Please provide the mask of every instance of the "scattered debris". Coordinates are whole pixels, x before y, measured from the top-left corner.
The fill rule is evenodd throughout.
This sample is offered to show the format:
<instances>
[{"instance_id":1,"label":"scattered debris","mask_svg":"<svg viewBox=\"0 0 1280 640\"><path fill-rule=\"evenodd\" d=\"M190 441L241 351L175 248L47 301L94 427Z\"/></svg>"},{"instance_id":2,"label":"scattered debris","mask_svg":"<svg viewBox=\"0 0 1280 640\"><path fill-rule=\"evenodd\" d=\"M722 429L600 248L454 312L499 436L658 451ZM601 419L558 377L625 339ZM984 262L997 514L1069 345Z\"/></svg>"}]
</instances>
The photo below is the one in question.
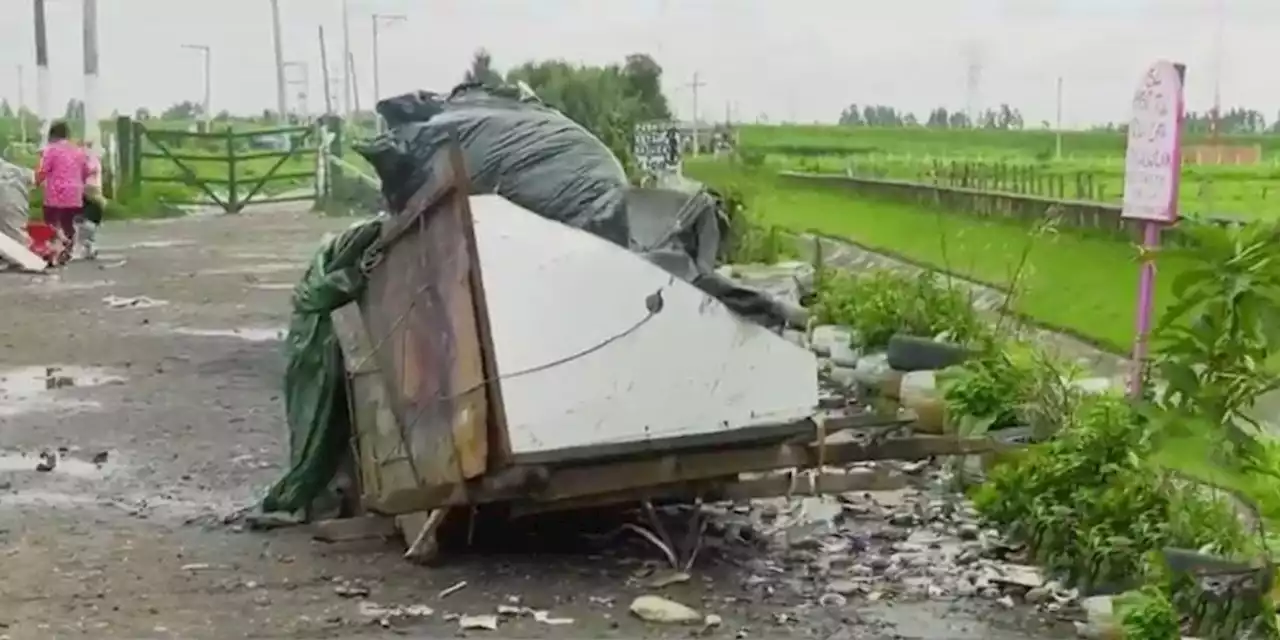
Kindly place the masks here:
<instances>
[{"instance_id":1,"label":"scattered debris","mask_svg":"<svg viewBox=\"0 0 1280 640\"><path fill-rule=\"evenodd\" d=\"M369 587L358 582L346 581L334 587L334 592L339 596L345 598L363 598L368 596L371 592Z\"/></svg>"},{"instance_id":2,"label":"scattered debris","mask_svg":"<svg viewBox=\"0 0 1280 640\"><path fill-rule=\"evenodd\" d=\"M432 608L423 604L418 604L398 606L382 606L366 600L359 603L359 612L361 616L372 619L382 627L390 627L392 622L397 619L418 618L432 617L435 613Z\"/></svg>"},{"instance_id":3,"label":"scattered debris","mask_svg":"<svg viewBox=\"0 0 1280 640\"><path fill-rule=\"evenodd\" d=\"M52 471L56 468L58 461L57 453L46 450L41 452L40 457L40 462L36 465L35 470L39 472L48 472Z\"/></svg>"},{"instance_id":4,"label":"scattered debris","mask_svg":"<svg viewBox=\"0 0 1280 640\"><path fill-rule=\"evenodd\" d=\"M493 614L480 614L478 615L465 615L460 617L458 621L461 630L497 630L499 619L497 615Z\"/></svg>"},{"instance_id":5,"label":"scattered debris","mask_svg":"<svg viewBox=\"0 0 1280 640\"><path fill-rule=\"evenodd\" d=\"M532 614L535 621L537 622L554 626L561 625L567 625L575 623L573 618L556 618L550 617L550 612L543 610L535 610Z\"/></svg>"},{"instance_id":6,"label":"scattered debris","mask_svg":"<svg viewBox=\"0 0 1280 640\"><path fill-rule=\"evenodd\" d=\"M676 584L688 582L692 577L688 572L668 571L659 574L646 583L645 587L651 589L661 589Z\"/></svg>"},{"instance_id":7,"label":"scattered debris","mask_svg":"<svg viewBox=\"0 0 1280 640\"><path fill-rule=\"evenodd\" d=\"M467 581L463 580L443 590L438 594L438 598L442 599L465 588L468 585Z\"/></svg>"},{"instance_id":8,"label":"scattered debris","mask_svg":"<svg viewBox=\"0 0 1280 640\"><path fill-rule=\"evenodd\" d=\"M152 308L167 305L167 301L153 299L147 296L125 297L111 295L103 298L103 302L110 308L115 309L141 309Z\"/></svg>"},{"instance_id":9,"label":"scattered debris","mask_svg":"<svg viewBox=\"0 0 1280 640\"><path fill-rule=\"evenodd\" d=\"M630 605L630 610L632 614L647 622L678 624L690 624L704 621L703 615L688 606L654 595L643 595L636 598Z\"/></svg>"}]
</instances>

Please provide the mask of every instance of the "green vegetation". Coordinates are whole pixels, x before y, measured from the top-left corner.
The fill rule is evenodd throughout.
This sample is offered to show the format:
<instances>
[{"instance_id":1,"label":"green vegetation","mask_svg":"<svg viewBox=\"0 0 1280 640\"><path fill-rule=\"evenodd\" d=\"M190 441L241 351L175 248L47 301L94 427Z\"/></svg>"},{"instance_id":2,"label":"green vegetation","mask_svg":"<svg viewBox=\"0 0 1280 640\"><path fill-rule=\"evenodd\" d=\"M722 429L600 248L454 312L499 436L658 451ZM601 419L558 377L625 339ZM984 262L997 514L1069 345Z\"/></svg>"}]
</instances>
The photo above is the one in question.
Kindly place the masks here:
<instances>
[{"instance_id":1,"label":"green vegetation","mask_svg":"<svg viewBox=\"0 0 1280 640\"><path fill-rule=\"evenodd\" d=\"M946 387L950 421L962 422L1017 408L1017 418L1033 424L1045 442L1002 458L990 471L988 481L974 489L975 505L986 518L1029 547L1035 559L1054 575L1080 588L1136 589L1116 602L1126 638L1166 638L1189 634L1207 638L1276 637L1273 588L1276 569L1268 532L1280 524L1280 445L1261 435L1248 413L1260 396L1279 387L1280 332L1273 320L1280 312L1280 253L1272 241L1279 229L1275 223L1254 223L1235 230L1201 225L1189 230L1196 241L1184 256L1191 265L1174 281L1172 302L1155 331L1154 375L1165 384L1138 402L1112 395L1063 394L1070 386L1043 355L1034 366L1018 367L1010 345L983 353L955 369ZM1206 564L1210 557L1236 567L1226 572Z\"/></svg>"},{"instance_id":2,"label":"green vegetation","mask_svg":"<svg viewBox=\"0 0 1280 640\"><path fill-rule=\"evenodd\" d=\"M1009 281L1023 255L1031 228L1002 220L971 218L960 212L932 211L913 205L851 197L846 191L789 185L767 172L718 161L686 161L686 173L713 186L741 193L762 221L795 232L814 232L849 239L869 248L995 286ZM1031 252L1032 267L1025 272L1012 310L1045 325L1073 333L1116 352L1128 351L1132 338L1138 273L1135 248L1124 243L1061 232L1038 236ZM1158 305L1167 304L1170 284L1189 263L1176 250L1161 254L1157 290Z\"/></svg>"},{"instance_id":3,"label":"green vegetation","mask_svg":"<svg viewBox=\"0 0 1280 640\"><path fill-rule=\"evenodd\" d=\"M738 128L740 149L788 155L851 155L879 153L903 156L930 157L956 156L994 160L1017 158L1047 160L1053 158L1056 150L1057 132L1046 129L999 130L979 128L881 127L816 125L743 125ZM1114 158L1124 156L1125 134L1117 129L1062 132L1064 159ZM1268 134L1221 135L1221 143L1232 145L1260 145L1265 159L1280 154L1280 135ZM1183 138L1186 144L1201 144L1210 141L1205 133L1192 133Z\"/></svg>"},{"instance_id":4,"label":"green vegetation","mask_svg":"<svg viewBox=\"0 0 1280 640\"><path fill-rule=\"evenodd\" d=\"M988 325L979 316L969 295L959 288L949 286L930 272L922 271L913 276L890 270L874 270L866 273L826 272L821 275L817 299L813 309L817 323L847 326L853 330L858 346L875 349L884 348L894 334L901 333L917 336L936 336L945 332L953 342L966 345L979 342L987 335Z\"/></svg>"}]
</instances>

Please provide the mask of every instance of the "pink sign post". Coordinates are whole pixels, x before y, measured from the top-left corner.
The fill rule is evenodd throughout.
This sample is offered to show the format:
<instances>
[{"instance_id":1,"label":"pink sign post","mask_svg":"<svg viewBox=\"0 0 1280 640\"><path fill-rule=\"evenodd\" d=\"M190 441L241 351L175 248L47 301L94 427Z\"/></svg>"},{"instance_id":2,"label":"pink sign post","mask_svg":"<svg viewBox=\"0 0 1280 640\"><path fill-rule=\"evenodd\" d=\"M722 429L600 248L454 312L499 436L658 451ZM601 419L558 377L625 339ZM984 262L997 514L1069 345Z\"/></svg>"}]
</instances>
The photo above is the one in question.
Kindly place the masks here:
<instances>
[{"instance_id":1,"label":"pink sign post","mask_svg":"<svg viewBox=\"0 0 1280 640\"><path fill-rule=\"evenodd\" d=\"M1122 217L1143 222L1143 242L1141 250L1141 272L1136 313L1136 334L1132 357L1133 368L1128 389L1134 398L1142 395L1154 298L1155 258L1162 227L1177 221L1180 178L1185 66L1161 60L1147 70L1133 96L1126 151Z\"/></svg>"}]
</instances>

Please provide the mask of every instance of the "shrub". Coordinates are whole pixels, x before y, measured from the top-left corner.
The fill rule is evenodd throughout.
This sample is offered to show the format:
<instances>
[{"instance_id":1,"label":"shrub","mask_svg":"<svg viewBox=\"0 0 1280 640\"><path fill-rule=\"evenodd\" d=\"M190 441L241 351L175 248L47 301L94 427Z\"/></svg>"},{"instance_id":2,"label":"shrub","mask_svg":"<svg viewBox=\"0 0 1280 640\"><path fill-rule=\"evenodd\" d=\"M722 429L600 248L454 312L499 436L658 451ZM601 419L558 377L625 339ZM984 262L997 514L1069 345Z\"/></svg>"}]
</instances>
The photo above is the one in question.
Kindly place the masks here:
<instances>
[{"instance_id":1,"label":"shrub","mask_svg":"<svg viewBox=\"0 0 1280 640\"><path fill-rule=\"evenodd\" d=\"M877 269L861 273L825 272L819 281L817 299L814 310L818 323L848 325L854 332L856 341L866 348L882 348L896 332L929 338L944 333L955 343L969 345L983 340L989 333L986 325L979 316L967 292L947 285L929 272L910 274L888 269Z\"/></svg>"}]
</instances>

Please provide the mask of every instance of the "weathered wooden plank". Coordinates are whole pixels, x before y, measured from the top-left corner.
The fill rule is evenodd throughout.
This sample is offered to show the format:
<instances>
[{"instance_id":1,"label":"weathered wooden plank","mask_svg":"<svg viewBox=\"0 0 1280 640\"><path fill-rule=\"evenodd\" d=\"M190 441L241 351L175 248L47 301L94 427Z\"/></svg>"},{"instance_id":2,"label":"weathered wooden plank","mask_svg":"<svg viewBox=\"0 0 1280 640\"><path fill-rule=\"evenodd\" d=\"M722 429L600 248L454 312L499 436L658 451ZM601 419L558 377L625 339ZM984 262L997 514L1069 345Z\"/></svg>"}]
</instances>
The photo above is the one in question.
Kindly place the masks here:
<instances>
[{"instance_id":1,"label":"weathered wooden plank","mask_svg":"<svg viewBox=\"0 0 1280 640\"><path fill-rule=\"evenodd\" d=\"M413 469L414 483L384 483L379 493L414 491L437 486L455 484L483 474L487 467L487 403L481 346L477 328L471 278L471 256L475 250L466 233L465 203L468 191L464 168L453 166L451 154L438 154L430 179L409 202L408 207L384 226L380 262L373 268L361 310L375 348L378 367L387 386L389 404L397 422L404 451Z\"/></svg>"},{"instance_id":2,"label":"weathered wooden plank","mask_svg":"<svg viewBox=\"0 0 1280 640\"><path fill-rule=\"evenodd\" d=\"M970 455L1010 449L1012 445L985 438L961 439L948 436L917 436L872 443L845 442L828 444L824 447L810 444L786 444L734 450L671 454L648 459L618 461L562 468L513 467L466 485L458 484L391 494L383 504L389 513L401 513L443 505L459 505L511 500L548 503L591 496L733 477L740 473L761 472L787 468L806 469L821 466L836 466L862 461L894 459L916 460L939 456Z\"/></svg>"},{"instance_id":3,"label":"weathered wooden plank","mask_svg":"<svg viewBox=\"0 0 1280 640\"><path fill-rule=\"evenodd\" d=\"M324 520L312 524L313 537L318 540L326 542L339 542L394 537L397 532L394 519L386 516L367 515L358 517Z\"/></svg>"}]
</instances>

